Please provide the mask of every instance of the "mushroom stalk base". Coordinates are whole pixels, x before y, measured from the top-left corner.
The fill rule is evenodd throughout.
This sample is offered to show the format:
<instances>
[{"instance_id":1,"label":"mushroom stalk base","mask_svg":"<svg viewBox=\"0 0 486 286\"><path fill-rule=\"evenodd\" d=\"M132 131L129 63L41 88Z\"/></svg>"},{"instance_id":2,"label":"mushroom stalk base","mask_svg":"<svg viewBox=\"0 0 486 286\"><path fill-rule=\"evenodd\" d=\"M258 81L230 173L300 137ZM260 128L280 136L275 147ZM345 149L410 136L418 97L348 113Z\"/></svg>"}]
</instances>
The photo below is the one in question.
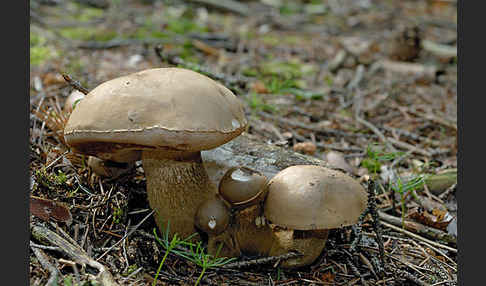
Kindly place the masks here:
<instances>
[{"instance_id":1,"label":"mushroom stalk base","mask_svg":"<svg viewBox=\"0 0 486 286\"><path fill-rule=\"evenodd\" d=\"M160 231L165 233L168 223L170 223L170 237L177 233L179 238L185 238L197 232L195 228L195 214L200 204L208 199L216 193L216 188L210 181L202 162L200 152L175 154L168 160L165 153L154 151L144 151L142 155L142 161L147 183L147 193L150 207L155 210L155 219ZM193 236L193 242L200 239L199 235Z\"/></svg>"}]
</instances>

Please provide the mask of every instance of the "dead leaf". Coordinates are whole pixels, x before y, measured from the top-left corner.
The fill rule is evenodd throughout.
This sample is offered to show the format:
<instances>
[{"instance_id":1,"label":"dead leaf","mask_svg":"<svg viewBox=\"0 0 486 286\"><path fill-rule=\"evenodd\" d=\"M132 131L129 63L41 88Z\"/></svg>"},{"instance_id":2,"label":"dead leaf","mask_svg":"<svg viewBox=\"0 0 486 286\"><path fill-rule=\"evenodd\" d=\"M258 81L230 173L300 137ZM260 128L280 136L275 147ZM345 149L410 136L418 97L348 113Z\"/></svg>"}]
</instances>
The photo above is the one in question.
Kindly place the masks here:
<instances>
[{"instance_id":1,"label":"dead leaf","mask_svg":"<svg viewBox=\"0 0 486 286\"><path fill-rule=\"evenodd\" d=\"M30 196L30 214L40 218L43 220L47 221L50 219L57 221L66 223L69 226L72 222L72 216L68 208L61 203L51 200L33 196Z\"/></svg>"},{"instance_id":2,"label":"dead leaf","mask_svg":"<svg viewBox=\"0 0 486 286\"><path fill-rule=\"evenodd\" d=\"M197 40L193 40L192 43L194 46L195 47L200 50L209 55L215 56L219 56L220 52L219 50L201 41Z\"/></svg>"},{"instance_id":3,"label":"dead leaf","mask_svg":"<svg viewBox=\"0 0 486 286\"><path fill-rule=\"evenodd\" d=\"M321 281L327 283L334 283L334 281L335 275L330 271L323 273L320 278Z\"/></svg>"},{"instance_id":4,"label":"dead leaf","mask_svg":"<svg viewBox=\"0 0 486 286\"><path fill-rule=\"evenodd\" d=\"M317 149L315 144L311 142L299 142L301 143L297 143L293 146L293 150L296 152L305 153L303 154L313 155Z\"/></svg>"},{"instance_id":5,"label":"dead leaf","mask_svg":"<svg viewBox=\"0 0 486 286\"><path fill-rule=\"evenodd\" d=\"M66 82L61 74L57 73L48 73L44 75L43 80L43 85L46 86L57 84L66 84Z\"/></svg>"},{"instance_id":6,"label":"dead leaf","mask_svg":"<svg viewBox=\"0 0 486 286\"><path fill-rule=\"evenodd\" d=\"M409 217L413 219L422 224L436 228L441 230L446 231L447 227L453 218L445 210L434 209L430 212L419 207L417 208L409 214Z\"/></svg>"},{"instance_id":7,"label":"dead leaf","mask_svg":"<svg viewBox=\"0 0 486 286\"><path fill-rule=\"evenodd\" d=\"M251 84L251 89L257 93L261 94L265 94L270 92L268 90L265 86L263 82L259 81L256 81Z\"/></svg>"}]
</instances>

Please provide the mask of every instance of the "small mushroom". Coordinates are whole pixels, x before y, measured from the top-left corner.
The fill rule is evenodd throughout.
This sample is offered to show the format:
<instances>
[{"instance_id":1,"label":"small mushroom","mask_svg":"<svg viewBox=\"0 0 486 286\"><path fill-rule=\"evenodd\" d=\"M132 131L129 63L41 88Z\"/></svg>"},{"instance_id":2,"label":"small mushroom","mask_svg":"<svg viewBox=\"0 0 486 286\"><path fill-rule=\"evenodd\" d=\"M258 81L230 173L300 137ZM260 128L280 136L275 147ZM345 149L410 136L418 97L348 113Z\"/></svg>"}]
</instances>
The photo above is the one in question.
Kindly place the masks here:
<instances>
[{"instance_id":1,"label":"small mushroom","mask_svg":"<svg viewBox=\"0 0 486 286\"><path fill-rule=\"evenodd\" d=\"M231 167L225 174L220 181L218 190L221 197L233 207L245 207L249 205L257 203L263 199L265 187L267 179L264 175L259 172L246 167Z\"/></svg>"},{"instance_id":2,"label":"small mushroom","mask_svg":"<svg viewBox=\"0 0 486 286\"><path fill-rule=\"evenodd\" d=\"M101 177L112 178L116 178L128 172L135 164L135 162L125 163L119 163L109 160L102 160L98 158L93 156L89 156L88 159L87 164L95 174Z\"/></svg>"},{"instance_id":3,"label":"small mushroom","mask_svg":"<svg viewBox=\"0 0 486 286\"><path fill-rule=\"evenodd\" d=\"M202 203L199 207L196 213L196 217L195 221L196 227L208 234L212 235L216 235L221 233L226 230L229 224L231 214L229 209L223 201L216 194L214 197Z\"/></svg>"},{"instance_id":4,"label":"small mushroom","mask_svg":"<svg viewBox=\"0 0 486 286\"><path fill-rule=\"evenodd\" d=\"M208 253L212 255L217 255L221 257L237 257L242 254L267 256L275 241L272 235L272 231L267 224L256 225L255 221L263 217L263 207L259 204L255 204L239 210L233 213L229 226L224 231L217 233L205 231L208 235Z\"/></svg>"},{"instance_id":5,"label":"small mushroom","mask_svg":"<svg viewBox=\"0 0 486 286\"><path fill-rule=\"evenodd\" d=\"M178 68L158 68L146 70L111 80L101 84L90 92L74 109L65 127L64 134L67 144L76 152L94 156L104 160L126 163L142 159L143 168L146 175L148 199L151 207L156 210L155 219L159 228L165 230L170 220L171 235L177 233L182 237L187 237L196 232L194 218L199 205L217 193L217 188L210 181L202 162L201 151L211 149L230 141L245 130L247 123L242 104L230 90L209 78L194 71Z\"/></svg>"},{"instance_id":6,"label":"small mushroom","mask_svg":"<svg viewBox=\"0 0 486 286\"><path fill-rule=\"evenodd\" d=\"M232 167L226 171L219 183L219 195L202 205L198 211L199 215L201 209L213 204L222 205L231 206L232 218L228 228L223 232L214 233L216 232L197 226L202 230L208 234L208 251L210 254L231 257L240 256L242 253L260 255L266 255L271 247L271 231L265 224L263 216L263 209L260 203L264 196L267 179L264 175L257 171L244 167Z\"/></svg>"},{"instance_id":7,"label":"small mushroom","mask_svg":"<svg viewBox=\"0 0 486 286\"><path fill-rule=\"evenodd\" d=\"M317 258L324 248L329 229L338 228L356 223L359 217L366 207L367 201L367 195L365 190L356 180L341 172L320 166L304 165L299 165L286 168L273 177L268 184L268 192L264 206L264 213L266 218L270 223L274 237L277 242L268 253L272 256L279 255L293 250L300 252L303 256L286 260L282 263L282 267L297 267L310 264Z\"/></svg>"}]
</instances>

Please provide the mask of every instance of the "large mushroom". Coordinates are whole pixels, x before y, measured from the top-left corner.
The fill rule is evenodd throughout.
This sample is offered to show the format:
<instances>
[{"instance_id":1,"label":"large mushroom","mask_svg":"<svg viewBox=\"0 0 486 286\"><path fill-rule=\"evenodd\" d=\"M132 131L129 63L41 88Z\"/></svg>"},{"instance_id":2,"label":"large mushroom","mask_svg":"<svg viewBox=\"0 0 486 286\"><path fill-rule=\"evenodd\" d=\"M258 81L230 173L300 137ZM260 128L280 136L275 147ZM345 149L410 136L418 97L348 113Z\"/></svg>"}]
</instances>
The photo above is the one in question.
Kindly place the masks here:
<instances>
[{"instance_id":1,"label":"large mushroom","mask_svg":"<svg viewBox=\"0 0 486 286\"><path fill-rule=\"evenodd\" d=\"M106 161L96 157L92 156L88 156L87 164L93 172L97 175L101 177L116 178L128 172L132 168L133 168L136 162L126 163L118 163L113 161L107 160ZM64 110L67 115L71 114L76 105L87 95L77 90L73 90L70 94L66 99L64 105Z\"/></svg>"},{"instance_id":2,"label":"large mushroom","mask_svg":"<svg viewBox=\"0 0 486 286\"><path fill-rule=\"evenodd\" d=\"M300 252L303 256L286 260L281 266L285 267L297 267L310 264L317 258L324 248L329 229L333 229L355 224L366 207L367 203L367 195L365 190L356 180L341 172L323 167L310 165L299 165L289 167L283 170L270 180L264 207L264 214L269 223L276 242L269 253L271 256L283 254L294 250Z\"/></svg>"},{"instance_id":3,"label":"large mushroom","mask_svg":"<svg viewBox=\"0 0 486 286\"><path fill-rule=\"evenodd\" d=\"M95 88L76 106L66 125L64 133L66 142L74 151L121 163L128 163L141 159L147 182L147 190L150 206L156 210L155 217L158 227L165 230L169 220L171 234L178 233L181 237L186 237L196 232L194 218L198 206L216 193L216 187L210 182L202 161L200 151L214 148L231 140L243 132L247 124L242 104L229 89L207 77L194 71L178 68L156 68L142 71L105 82Z\"/></svg>"}]
</instances>

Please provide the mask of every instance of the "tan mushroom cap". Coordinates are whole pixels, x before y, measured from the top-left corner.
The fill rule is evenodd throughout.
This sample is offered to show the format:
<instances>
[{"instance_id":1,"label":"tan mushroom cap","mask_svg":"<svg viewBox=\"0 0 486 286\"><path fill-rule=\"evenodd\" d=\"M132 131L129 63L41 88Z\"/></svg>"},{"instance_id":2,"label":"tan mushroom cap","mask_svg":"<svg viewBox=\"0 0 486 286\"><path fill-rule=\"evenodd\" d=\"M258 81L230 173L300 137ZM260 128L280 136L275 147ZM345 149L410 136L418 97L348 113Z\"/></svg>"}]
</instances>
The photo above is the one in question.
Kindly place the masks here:
<instances>
[{"instance_id":1,"label":"tan mushroom cap","mask_svg":"<svg viewBox=\"0 0 486 286\"><path fill-rule=\"evenodd\" d=\"M264 210L265 217L274 224L297 230L324 229L338 228L356 223L359 217L366 207L367 203L367 194L363 187L355 180L349 176L341 172L319 166L306 165L290 166L278 173L268 184L268 194L265 201Z\"/></svg>"},{"instance_id":2,"label":"tan mushroom cap","mask_svg":"<svg viewBox=\"0 0 486 286\"><path fill-rule=\"evenodd\" d=\"M76 106L65 127L64 134L66 142L76 151L106 159L129 161L138 156L132 150L154 149L158 148L176 151L196 151L212 149L229 141L240 134L247 124L242 104L230 90L208 77L190 70L178 68L156 68L142 71L110 80L96 87Z\"/></svg>"},{"instance_id":3,"label":"tan mushroom cap","mask_svg":"<svg viewBox=\"0 0 486 286\"><path fill-rule=\"evenodd\" d=\"M215 196L214 197L206 201L200 205L196 213L195 218L195 225L200 229L205 232L209 234L219 234L224 231L228 227L230 220L230 211L223 201L219 197Z\"/></svg>"},{"instance_id":4,"label":"tan mushroom cap","mask_svg":"<svg viewBox=\"0 0 486 286\"><path fill-rule=\"evenodd\" d=\"M265 189L265 186L267 182L267 178L259 172L246 167L231 167L225 174L220 181L219 186L219 193L223 199L233 205L241 205L250 202L260 196Z\"/></svg>"}]
</instances>

